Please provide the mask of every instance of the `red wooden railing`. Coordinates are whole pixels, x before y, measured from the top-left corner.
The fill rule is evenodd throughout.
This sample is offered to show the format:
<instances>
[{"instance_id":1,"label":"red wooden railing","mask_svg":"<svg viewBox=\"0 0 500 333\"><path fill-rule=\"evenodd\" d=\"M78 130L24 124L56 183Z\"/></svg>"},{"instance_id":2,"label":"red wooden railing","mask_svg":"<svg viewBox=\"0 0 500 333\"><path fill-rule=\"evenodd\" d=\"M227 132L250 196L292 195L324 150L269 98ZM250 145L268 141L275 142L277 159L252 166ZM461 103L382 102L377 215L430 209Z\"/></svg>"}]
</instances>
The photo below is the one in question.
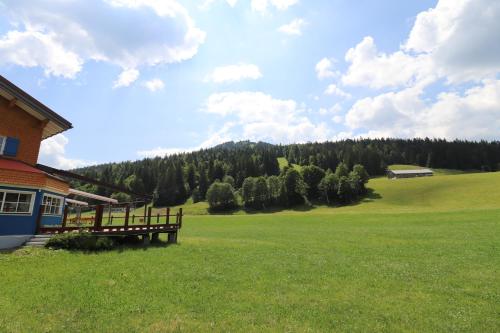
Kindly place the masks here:
<instances>
[{"instance_id":1,"label":"red wooden railing","mask_svg":"<svg viewBox=\"0 0 500 333\"><path fill-rule=\"evenodd\" d=\"M125 214L122 216L114 216L111 212L108 216L108 224L103 226L104 212L104 205L99 205L95 206L95 215L90 217L68 218L68 209L66 206L63 216L63 220L61 226L42 226L41 221L43 214L43 204L37 220L37 229L38 233L46 233L51 234L62 233L81 230L96 233L108 234L153 233L170 233L177 232L182 226L183 213L181 207L177 213L172 214L170 208L166 208L165 214L158 213L152 216L152 207L145 207L144 214L138 217L134 214L130 215L130 205L120 205L106 206L110 209L118 207L125 207ZM92 225L68 225L68 221L72 224L76 223L81 224L82 220L92 222ZM135 224L137 218L139 224ZM119 221L124 221L121 223L115 223Z\"/></svg>"}]
</instances>

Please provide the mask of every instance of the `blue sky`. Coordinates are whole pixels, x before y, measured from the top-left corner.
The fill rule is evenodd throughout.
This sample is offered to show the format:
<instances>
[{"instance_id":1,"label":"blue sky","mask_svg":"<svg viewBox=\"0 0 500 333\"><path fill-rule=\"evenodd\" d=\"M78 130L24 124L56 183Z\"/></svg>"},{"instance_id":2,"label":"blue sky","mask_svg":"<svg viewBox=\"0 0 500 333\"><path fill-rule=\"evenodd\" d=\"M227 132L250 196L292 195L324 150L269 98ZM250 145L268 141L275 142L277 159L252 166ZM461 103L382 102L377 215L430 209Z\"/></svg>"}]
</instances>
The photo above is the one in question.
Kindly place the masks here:
<instances>
[{"instance_id":1,"label":"blue sky","mask_svg":"<svg viewBox=\"0 0 500 333\"><path fill-rule=\"evenodd\" d=\"M500 4L494 0L383 0L348 1L344 0L201 0L197 1L163 0L0 0L0 73L71 121L75 129L45 141L40 156L42 162L66 169L98 162L130 160L180 151L209 147L230 140L261 140L276 143L334 140L358 137L433 137L499 140L500 136L500 39Z\"/></svg>"}]
</instances>

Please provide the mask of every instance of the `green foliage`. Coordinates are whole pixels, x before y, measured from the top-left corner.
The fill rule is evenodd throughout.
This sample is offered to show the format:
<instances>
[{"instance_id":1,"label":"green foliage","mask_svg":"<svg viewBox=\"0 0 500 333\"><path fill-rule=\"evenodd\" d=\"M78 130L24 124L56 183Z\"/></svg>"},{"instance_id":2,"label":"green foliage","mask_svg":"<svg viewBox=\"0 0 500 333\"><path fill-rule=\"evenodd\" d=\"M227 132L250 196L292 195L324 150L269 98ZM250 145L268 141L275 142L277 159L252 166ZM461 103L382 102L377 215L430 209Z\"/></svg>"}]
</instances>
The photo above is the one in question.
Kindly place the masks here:
<instances>
[{"instance_id":1,"label":"green foliage","mask_svg":"<svg viewBox=\"0 0 500 333\"><path fill-rule=\"evenodd\" d=\"M89 251L96 251L109 250L115 247L115 242L111 238L103 236L95 236L89 233L83 232L78 233L73 233L59 234L54 236L47 242L46 247L56 249L80 250Z\"/></svg>"},{"instance_id":2,"label":"green foliage","mask_svg":"<svg viewBox=\"0 0 500 333\"><path fill-rule=\"evenodd\" d=\"M335 174L337 178L348 177L349 171L348 167L347 166L344 162L340 162L342 163L339 163L335 171Z\"/></svg>"},{"instance_id":3,"label":"green foliage","mask_svg":"<svg viewBox=\"0 0 500 333\"><path fill-rule=\"evenodd\" d=\"M229 183L214 182L210 187L207 192L207 200L209 204L211 210L216 211L221 211L233 209L237 206L236 199L233 187Z\"/></svg>"},{"instance_id":4,"label":"green foliage","mask_svg":"<svg viewBox=\"0 0 500 333\"><path fill-rule=\"evenodd\" d=\"M247 177L243 182L241 190L241 194L243 202L246 207L252 207L254 206L255 194L255 183L256 181L254 177Z\"/></svg>"},{"instance_id":5,"label":"green foliage","mask_svg":"<svg viewBox=\"0 0 500 333\"><path fill-rule=\"evenodd\" d=\"M259 209L264 208L268 205L270 196L269 195L269 191L267 183L265 177L258 177L255 182L254 193L254 201L255 207Z\"/></svg>"},{"instance_id":6,"label":"green foliage","mask_svg":"<svg viewBox=\"0 0 500 333\"><path fill-rule=\"evenodd\" d=\"M324 178L320 182L318 186L320 192L322 197L327 204L331 204L337 200L338 196L338 186L339 180L337 176L330 170L328 170Z\"/></svg>"},{"instance_id":7,"label":"green foliage","mask_svg":"<svg viewBox=\"0 0 500 333\"><path fill-rule=\"evenodd\" d=\"M226 183L230 184L234 189L235 185L235 181L233 177L229 175L227 175L223 177L222 182L225 183Z\"/></svg>"},{"instance_id":8,"label":"green foliage","mask_svg":"<svg viewBox=\"0 0 500 333\"><path fill-rule=\"evenodd\" d=\"M297 205L302 204L306 201L306 192L307 186L304 182L300 173L296 170L292 168L286 168L281 175L282 179L282 184L281 193L280 197L283 205L289 207Z\"/></svg>"},{"instance_id":9,"label":"green foliage","mask_svg":"<svg viewBox=\"0 0 500 333\"><path fill-rule=\"evenodd\" d=\"M314 165L310 165L302 168L301 173L305 183L307 186L307 197L310 199L314 199L318 198L320 194L319 191L318 186L323 178L325 177L325 171L322 169Z\"/></svg>"},{"instance_id":10,"label":"green foliage","mask_svg":"<svg viewBox=\"0 0 500 333\"><path fill-rule=\"evenodd\" d=\"M131 199L130 195L120 192L116 192L111 195L111 198L116 200L121 203L127 202L131 202L132 199Z\"/></svg>"},{"instance_id":11,"label":"green foliage","mask_svg":"<svg viewBox=\"0 0 500 333\"><path fill-rule=\"evenodd\" d=\"M281 179L277 176L269 176L267 179L269 198L269 202L271 205L275 205L279 203L280 196L282 185Z\"/></svg>"}]
</instances>

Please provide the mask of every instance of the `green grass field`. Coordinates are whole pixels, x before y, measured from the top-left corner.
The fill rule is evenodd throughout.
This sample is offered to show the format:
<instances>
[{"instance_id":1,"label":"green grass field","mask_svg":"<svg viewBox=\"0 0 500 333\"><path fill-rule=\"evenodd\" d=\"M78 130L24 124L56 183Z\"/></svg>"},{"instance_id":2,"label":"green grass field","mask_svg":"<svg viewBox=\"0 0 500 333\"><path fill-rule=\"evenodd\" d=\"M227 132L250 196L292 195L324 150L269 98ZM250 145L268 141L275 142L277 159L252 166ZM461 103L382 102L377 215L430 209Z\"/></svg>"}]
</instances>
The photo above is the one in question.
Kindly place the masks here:
<instances>
[{"instance_id":1,"label":"green grass field","mask_svg":"<svg viewBox=\"0 0 500 333\"><path fill-rule=\"evenodd\" d=\"M500 326L500 173L472 173L452 175L443 172L434 177L413 179L389 180L385 178L372 179L369 184L373 191L368 198L357 204L341 208L319 207L254 214L239 211L232 215L207 215L202 203L185 205L186 215L178 244L166 247L130 248L96 254L44 250L21 250L0 255L0 332L169 332L173 331L260 332L372 332L376 331L437 332L499 332Z\"/></svg>"}]
</instances>

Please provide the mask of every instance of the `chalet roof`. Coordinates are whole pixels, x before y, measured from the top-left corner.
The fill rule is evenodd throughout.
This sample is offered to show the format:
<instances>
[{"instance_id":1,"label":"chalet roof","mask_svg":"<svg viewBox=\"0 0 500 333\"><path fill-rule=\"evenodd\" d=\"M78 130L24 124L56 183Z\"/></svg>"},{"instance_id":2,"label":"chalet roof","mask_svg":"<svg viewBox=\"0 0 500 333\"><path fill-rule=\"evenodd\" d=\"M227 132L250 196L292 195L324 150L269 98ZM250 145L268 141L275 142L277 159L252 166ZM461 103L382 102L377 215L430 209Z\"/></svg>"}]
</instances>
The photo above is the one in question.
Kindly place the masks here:
<instances>
[{"instance_id":1,"label":"chalet roof","mask_svg":"<svg viewBox=\"0 0 500 333\"><path fill-rule=\"evenodd\" d=\"M429 169L416 169L412 170L388 170L394 174L398 175L419 174L433 174L433 171Z\"/></svg>"},{"instance_id":2,"label":"chalet roof","mask_svg":"<svg viewBox=\"0 0 500 333\"><path fill-rule=\"evenodd\" d=\"M48 122L43 131L42 136L42 140L72 128L72 124L49 108L27 93L15 85L4 77L0 75L0 96L1 96L11 101L14 101L17 106L40 121L46 121Z\"/></svg>"}]
</instances>

